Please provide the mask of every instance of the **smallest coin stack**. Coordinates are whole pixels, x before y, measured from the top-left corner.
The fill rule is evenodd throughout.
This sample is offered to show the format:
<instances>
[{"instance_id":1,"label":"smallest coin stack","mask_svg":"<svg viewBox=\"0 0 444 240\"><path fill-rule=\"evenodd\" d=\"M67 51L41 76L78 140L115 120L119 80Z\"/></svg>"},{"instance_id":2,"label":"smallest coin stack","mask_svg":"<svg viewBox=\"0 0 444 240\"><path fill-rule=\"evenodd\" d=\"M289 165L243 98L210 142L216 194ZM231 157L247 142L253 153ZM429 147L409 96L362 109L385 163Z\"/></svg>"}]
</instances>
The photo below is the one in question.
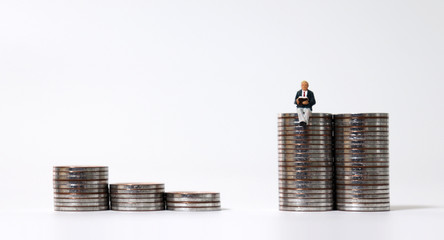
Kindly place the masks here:
<instances>
[{"instance_id":1,"label":"smallest coin stack","mask_svg":"<svg viewBox=\"0 0 444 240\"><path fill-rule=\"evenodd\" d=\"M166 195L166 202L167 210L182 211L216 211L221 210L220 193L210 192L168 192L164 195Z\"/></svg>"},{"instance_id":2,"label":"smallest coin stack","mask_svg":"<svg viewBox=\"0 0 444 240\"><path fill-rule=\"evenodd\" d=\"M124 211L154 211L165 210L164 196L164 192L165 192L163 183L117 183L115 184L110 184L111 206L111 210Z\"/></svg>"},{"instance_id":3,"label":"smallest coin stack","mask_svg":"<svg viewBox=\"0 0 444 240\"><path fill-rule=\"evenodd\" d=\"M55 211L91 211L108 210L109 206L108 191L108 167L104 166L53 166L54 206Z\"/></svg>"}]
</instances>

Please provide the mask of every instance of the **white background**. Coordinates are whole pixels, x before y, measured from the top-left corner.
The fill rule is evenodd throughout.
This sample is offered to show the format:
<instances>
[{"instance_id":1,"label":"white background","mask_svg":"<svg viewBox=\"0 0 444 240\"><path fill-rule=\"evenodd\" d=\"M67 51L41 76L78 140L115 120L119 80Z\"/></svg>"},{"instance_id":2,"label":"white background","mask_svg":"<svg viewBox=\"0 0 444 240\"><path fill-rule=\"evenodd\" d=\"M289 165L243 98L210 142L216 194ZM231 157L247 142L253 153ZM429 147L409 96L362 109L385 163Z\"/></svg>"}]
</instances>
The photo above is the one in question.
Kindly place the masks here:
<instances>
[{"instance_id":1,"label":"white background","mask_svg":"<svg viewBox=\"0 0 444 240\"><path fill-rule=\"evenodd\" d=\"M427 0L341 1L251 1L241 0L205 1L93 1L42 1L0 0L0 186L1 190L0 209L12 218L29 219L26 226L43 221L50 233L61 220L73 224L80 223L79 216L52 212L52 165L109 165L110 182L147 181L165 182L167 190L209 190L221 192L223 207L230 209L218 215L203 215L222 219L218 224L252 221L264 224L258 214L271 222L271 235L256 233L259 238L295 237L279 228L291 222L309 224L312 220L315 225L303 229L307 235L320 219L324 219L325 225L341 216L362 216L368 224L381 224L379 217L390 222L396 210L405 211L407 216L418 216L417 211L434 217L412 220L412 224L420 224L438 218L443 221L444 187L442 183L444 131L444 116L441 105L443 82L444 2ZM294 98L302 80L307 80L316 97L315 112L341 113L386 112L390 113L391 201L395 211L382 215L349 215L345 213L302 214L278 212L277 113L295 111ZM173 213L158 214L147 217L182 224ZM87 214L92 219L110 215L120 219L114 213ZM128 221L143 221L145 215L126 216ZM243 229L237 225L224 233L240 233ZM245 229L265 229L259 224ZM38 211L36 219L28 215L33 211ZM390 233L397 228L386 224ZM1 221L10 224L7 217ZM29 218L22 218L16 211Z\"/></svg>"}]
</instances>

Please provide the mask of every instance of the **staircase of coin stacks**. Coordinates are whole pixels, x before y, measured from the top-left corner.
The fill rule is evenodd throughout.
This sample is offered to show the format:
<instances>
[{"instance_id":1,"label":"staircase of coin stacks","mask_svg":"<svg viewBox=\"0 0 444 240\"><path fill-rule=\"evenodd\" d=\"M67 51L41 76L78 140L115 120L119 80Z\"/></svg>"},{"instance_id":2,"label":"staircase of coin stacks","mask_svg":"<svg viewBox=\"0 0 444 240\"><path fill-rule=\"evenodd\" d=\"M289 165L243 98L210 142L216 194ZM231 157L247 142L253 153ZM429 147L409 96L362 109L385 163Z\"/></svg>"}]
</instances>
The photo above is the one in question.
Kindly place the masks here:
<instances>
[{"instance_id":1,"label":"staircase of coin stacks","mask_svg":"<svg viewBox=\"0 0 444 240\"><path fill-rule=\"evenodd\" d=\"M327 113L313 113L306 128L299 126L297 113L283 113L278 115L278 143L279 165L279 209L283 211L326 211L335 209L349 211L390 211L389 184L388 113L338 114L334 115Z\"/></svg>"}]
</instances>

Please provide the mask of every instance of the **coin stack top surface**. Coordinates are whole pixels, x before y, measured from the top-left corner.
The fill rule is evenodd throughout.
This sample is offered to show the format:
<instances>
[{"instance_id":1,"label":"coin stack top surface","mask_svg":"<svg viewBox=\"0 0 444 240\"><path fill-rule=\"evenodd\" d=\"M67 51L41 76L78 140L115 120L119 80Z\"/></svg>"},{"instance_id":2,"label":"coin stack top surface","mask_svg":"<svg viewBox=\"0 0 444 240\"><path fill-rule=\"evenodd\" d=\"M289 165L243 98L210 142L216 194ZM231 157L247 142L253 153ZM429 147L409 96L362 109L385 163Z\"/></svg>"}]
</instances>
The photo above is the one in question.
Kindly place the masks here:
<instances>
[{"instance_id":1,"label":"coin stack top surface","mask_svg":"<svg viewBox=\"0 0 444 240\"><path fill-rule=\"evenodd\" d=\"M182 192L166 192L166 205L168 210L181 211L216 211L221 210L220 193L212 192L199 192L186 191Z\"/></svg>"},{"instance_id":2,"label":"coin stack top surface","mask_svg":"<svg viewBox=\"0 0 444 240\"><path fill-rule=\"evenodd\" d=\"M117 183L113 184L110 184L111 206L111 210L124 211L159 211L165 209L164 194L165 190L164 189L165 187L163 183Z\"/></svg>"},{"instance_id":3,"label":"coin stack top surface","mask_svg":"<svg viewBox=\"0 0 444 240\"><path fill-rule=\"evenodd\" d=\"M336 180L336 206L338 210L351 211L390 211L389 184L389 136L388 113L362 113L360 114L339 114L335 115L335 154Z\"/></svg>"},{"instance_id":4,"label":"coin stack top surface","mask_svg":"<svg viewBox=\"0 0 444 240\"><path fill-rule=\"evenodd\" d=\"M108 189L108 166L53 166L54 207L55 211L91 211L108 210L109 206Z\"/></svg>"},{"instance_id":5,"label":"coin stack top surface","mask_svg":"<svg viewBox=\"0 0 444 240\"><path fill-rule=\"evenodd\" d=\"M333 210L334 205L333 188L333 165L332 128L332 115L328 113L313 113L306 128L299 126L298 115L295 113L283 113L278 115L278 142L279 164L279 206L281 211L324 211Z\"/></svg>"}]
</instances>

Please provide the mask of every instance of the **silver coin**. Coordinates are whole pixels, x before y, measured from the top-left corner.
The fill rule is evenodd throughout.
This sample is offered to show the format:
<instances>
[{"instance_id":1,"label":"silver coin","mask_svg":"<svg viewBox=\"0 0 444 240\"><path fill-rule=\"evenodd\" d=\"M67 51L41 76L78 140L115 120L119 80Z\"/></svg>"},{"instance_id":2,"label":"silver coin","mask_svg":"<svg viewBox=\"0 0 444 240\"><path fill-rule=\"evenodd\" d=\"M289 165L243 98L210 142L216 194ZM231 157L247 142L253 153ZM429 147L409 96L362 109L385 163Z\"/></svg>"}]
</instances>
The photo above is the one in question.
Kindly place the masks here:
<instances>
[{"instance_id":1,"label":"silver coin","mask_svg":"<svg viewBox=\"0 0 444 240\"><path fill-rule=\"evenodd\" d=\"M299 203L303 204L310 203L328 203L333 204L333 198L320 198L314 199L292 198L280 198L279 200L280 204L285 205L287 205L287 203Z\"/></svg>"},{"instance_id":2,"label":"silver coin","mask_svg":"<svg viewBox=\"0 0 444 240\"><path fill-rule=\"evenodd\" d=\"M288 180L286 181L295 180L308 180L306 181L315 180L333 180L333 177L331 176L322 175L320 176L305 176L287 175L283 175L279 174L279 180Z\"/></svg>"},{"instance_id":3,"label":"silver coin","mask_svg":"<svg viewBox=\"0 0 444 240\"><path fill-rule=\"evenodd\" d=\"M279 171L279 176L290 176L299 177L297 176L304 177L329 177L333 176L333 172L329 171L330 172L320 171L283 171Z\"/></svg>"},{"instance_id":4,"label":"silver coin","mask_svg":"<svg viewBox=\"0 0 444 240\"><path fill-rule=\"evenodd\" d=\"M130 199L137 198L163 198L164 196L164 194L162 193L157 193L139 194L126 194L116 193L112 193L110 194L111 198L132 198Z\"/></svg>"},{"instance_id":5,"label":"silver coin","mask_svg":"<svg viewBox=\"0 0 444 240\"><path fill-rule=\"evenodd\" d=\"M69 181L74 180L89 181L93 181L108 180L108 177L106 176L101 175L95 176L75 176L69 175L71 176L53 176L53 180L60 181Z\"/></svg>"},{"instance_id":6,"label":"silver coin","mask_svg":"<svg viewBox=\"0 0 444 240\"><path fill-rule=\"evenodd\" d=\"M163 202L111 202L111 206L113 207L117 206L118 207L162 207L166 204Z\"/></svg>"},{"instance_id":7,"label":"silver coin","mask_svg":"<svg viewBox=\"0 0 444 240\"><path fill-rule=\"evenodd\" d=\"M278 134L278 140L283 141L289 140L298 141L306 141L310 142L317 141L332 141L332 136L328 135L329 136L314 136L300 135L296 135L292 134L294 135L287 135L279 136Z\"/></svg>"},{"instance_id":8,"label":"silver coin","mask_svg":"<svg viewBox=\"0 0 444 240\"><path fill-rule=\"evenodd\" d=\"M79 199L67 198L54 198L54 202L57 203L83 203L81 202L90 203L107 203L108 205L108 198L83 198Z\"/></svg>"},{"instance_id":9,"label":"silver coin","mask_svg":"<svg viewBox=\"0 0 444 240\"><path fill-rule=\"evenodd\" d=\"M336 196L338 198L389 198L390 196L391 195L387 193L383 194L351 194L337 193Z\"/></svg>"},{"instance_id":10,"label":"silver coin","mask_svg":"<svg viewBox=\"0 0 444 240\"><path fill-rule=\"evenodd\" d=\"M339 207L365 207L369 208L378 207L390 207L390 203L336 203L336 206Z\"/></svg>"},{"instance_id":11,"label":"silver coin","mask_svg":"<svg viewBox=\"0 0 444 240\"><path fill-rule=\"evenodd\" d=\"M110 184L110 188L112 189L129 190L138 190L157 189L164 189L164 184L162 183L113 183L115 184Z\"/></svg>"},{"instance_id":12,"label":"silver coin","mask_svg":"<svg viewBox=\"0 0 444 240\"><path fill-rule=\"evenodd\" d=\"M346 204L351 203L373 203L377 204L382 203L389 203L390 201L390 199L389 198L383 199L374 199L376 198L370 199L365 199L347 198L336 198L336 202L338 203L342 203Z\"/></svg>"},{"instance_id":13,"label":"silver coin","mask_svg":"<svg viewBox=\"0 0 444 240\"><path fill-rule=\"evenodd\" d=\"M108 166L54 166L53 169L53 171L108 171Z\"/></svg>"},{"instance_id":14,"label":"silver coin","mask_svg":"<svg viewBox=\"0 0 444 240\"><path fill-rule=\"evenodd\" d=\"M316 167L320 166L324 167L328 167L333 165L333 163L329 161L323 162L291 162L287 161L285 162L279 162L279 167L286 167L299 166L303 166L307 167L316 166Z\"/></svg>"},{"instance_id":15,"label":"silver coin","mask_svg":"<svg viewBox=\"0 0 444 240\"><path fill-rule=\"evenodd\" d=\"M335 162L389 162L389 158L388 156L384 158L376 158L358 157L354 157L346 158L348 157L339 158L339 157L335 159Z\"/></svg>"},{"instance_id":16,"label":"silver coin","mask_svg":"<svg viewBox=\"0 0 444 240\"><path fill-rule=\"evenodd\" d=\"M330 118L334 115L330 113L321 113L315 112L317 113L312 113L311 115L311 119L313 118L317 118L321 117ZM297 119L298 115L297 113L280 113L279 112L278 117L296 117Z\"/></svg>"},{"instance_id":17,"label":"silver coin","mask_svg":"<svg viewBox=\"0 0 444 240\"><path fill-rule=\"evenodd\" d=\"M107 189L54 189L54 193L73 193L90 194L94 194L99 193L106 194L108 193Z\"/></svg>"},{"instance_id":18,"label":"silver coin","mask_svg":"<svg viewBox=\"0 0 444 240\"><path fill-rule=\"evenodd\" d=\"M218 197L214 197L196 198L178 197L167 197L167 201L172 202L220 202L220 198Z\"/></svg>"},{"instance_id":19,"label":"silver coin","mask_svg":"<svg viewBox=\"0 0 444 240\"><path fill-rule=\"evenodd\" d=\"M164 188L160 188L156 189L140 189L128 190L114 189L110 189L110 193L115 194L140 194L157 193L162 193L165 191Z\"/></svg>"},{"instance_id":20,"label":"silver coin","mask_svg":"<svg viewBox=\"0 0 444 240\"><path fill-rule=\"evenodd\" d=\"M281 207L282 206L291 207L333 207L334 205L333 201L326 203L317 202L317 203L283 203L280 202Z\"/></svg>"},{"instance_id":21,"label":"silver coin","mask_svg":"<svg viewBox=\"0 0 444 240\"><path fill-rule=\"evenodd\" d=\"M353 171L357 172L361 171L366 172L382 172L387 171L390 169L386 166L382 166L364 167L346 167L336 166L336 170L345 171L349 171L353 172Z\"/></svg>"},{"instance_id":22,"label":"silver coin","mask_svg":"<svg viewBox=\"0 0 444 240\"><path fill-rule=\"evenodd\" d=\"M387 185L389 184L389 180L340 180L336 179L336 184L354 185L368 185L379 184L383 184Z\"/></svg>"},{"instance_id":23,"label":"silver coin","mask_svg":"<svg viewBox=\"0 0 444 240\"><path fill-rule=\"evenodd\" d=\"M337 148L335 149L336 153L342 154L353 153L373 153L380 154L389 153L389 150L387 149L341 149Z\"/></svg>"},{"instance_id":24,"label":"silver coin","mask_svg":"<svg viewBox=\"0 0 444 240\"><path fill-rule=\"evenodd\" d=\"M386 125L383 126L379 125L374 125L368 126L370 125L352 126L341 126L337 125L334 130L335 132L339 131L339 132L358 131L368 131L373 132L371 131L380 132L387 132L389 131L389 127Z\"/></svg>"},{"instance_id":25,"label":"silver coin","mask_svg":"<svg viewBox=\"0 0 444 240\"><path fill-rule=\"evenodd\" d=\"M286 194L329 194L333 193L333 189L332 188L320 189L313 190L309 189L284 189L280 188L279 191L279 193Z\"/></svg>"},{"instance_id":26,"label":"silver coin","mask_svg":"<svg viewBox=\"0 0 444 240\"><path fill-rule=\"evenodd\" d=\"M86 177L103 176L108 177L108 173L107 171L95 172L90 171L84 172L83 171L77 172L70 172L54 171L53 174L53 176L58 176L62 177L69 176L81 176Z\"/></svg>"},{"instance_id":27,"label":"silver coin","mask_svg":"<svg viewBox=\"0 0 444 240\"><path fill-rule=\"evenodd\" d=\"M164 206L156 207L131 207L115 206L111 206L111 210L118 211L160 211L165 210L165 208Z\"/></svg>"},{"instance_id":28,"label":"silver coin","mask_svg":"<svg viewBox=\"0 0 444 240\"><path fill-rule=\"evenodd\" d=\"M294 166L292 167L279 167L279 170L289 172L294 171L292 172L299 171L305 171L309 172L318 171L329 171L329 172L333 171L333 168L331 167L321 167L323 166L315 167L314 166L308 167L300 167Z\"/></svg>"},{"instance_id":29,"label":"silver coin","mask_svg":"<svg viewBox=\"0 0 444 240\"><path fill-rule=\"evenodd\" d=\"M104 189L104 188L108 189L108 184L62 184L54 183L53 186L53 188L58 189L63 189L61 188L68 189Z\"/></svg>"},{"instance_id":30,"label":"silver coin","mask_svg":"<svg viewBox=\"0 0 444 240\"><path fill-rule=\"evenodd\" d=\"M345 145L343 144L335 144L336 148L343 149L387 149L390 147L387 145L380 145L362 144Z\"/></svg>"},{"instance_id":31,"label":"silver coin","mask_svg":"<svg viewBox=\"0 0 444 240\"><path fill-rule=\"evenodd\" d=\"M336 180L389 180L389 176L387 175L383 175L369 176L351 175L337 175L335 176Z\"/></svg>"},{"instance_id":32,"label":"silver coin","mask_svg":"<svg viewBox=\"0 0 444 240\"><path fill-rule=\"evenodd\" d=\"M221 205L221 203L219 202L208 203L208 202L197 203L185 202L179 203L181 202L168 202L167 200L167 208L174 207L220 207Z\"/></svg>"},{"instance_id":33,"label":"silver coin","mask_svg":"<svg viewBox=\"0 0 444 240\"><path fill-rule=\"evenodd\" d=\"M59 207L55 206L54 209L56 211L90 211L97 211L108 210L109 206L105 206L91 207Z\"/></svg>"},{"instance_id":34,"label":"silver coin","mask_svg":"<svg viewBox=\"0 0 444 240\"><path fill-rule=\"evenodd\" d=\"M322 189L333 188L333 184L291 184L279 183L279 187L284 188L304 189Z\"/></svg>"},{"instance_id":35,"label":"silver coin","mask_svg":"<svg viewBox=\"0 0 444 240\"><path fill-rule=\"evenodd\" d=\"M338 195L348 195L367 194L389 194L390 190L388 189L367 189L345 189L347 190L336 189L337 196Z\"/></svg>"},{"instance_id":36,"label":"silver coin","mask_svg":"<svg viewBox=\"0 0 444 240\"><path fill-rule=\"evenodd\" d=\"M323 154L327 156L331 156L332 152L332 149L328 148L329 149L306 149L288 148L280 148L282 149L278 149L279 153L298 153L315 154Z\"/></svg>"},{"instance_id":37,"label":"silver coin","mask_svg":"<svg viewBox=\"0 0 444 240\"><path fill-rule=\"evenodd\" d=\"M335 114L333 115L336 120L338 119L345 118L388 118L389 116L389 114L387 113L357 113L353 114L347 113L343 113L345 114Z\"/></svg>"},{"instance_id":38,"label":"silver coin","mask_svg":"<svg viewBox=\"0 0 444 240\"><path fill-rule=\"evenodd\" d=\"M294 207L280 206L279 209L281 211L295 211L306 212L323 211L329 211L333 210L333 206L327 207Z\"/></svg>"},{"instance_id":39,"label":"silver coin","mask_svg":"<svg viewBox=\"0 0 444 240\"><path fill-rule=\"evenodd\" d=\"M54 205L56 207L93 207L108 206L108 202L104 203L105 202L94 202L96 203L90 202L62 202L64 203L55 202Z\"/></svg>"},{"instance_id":40,"label":"silver coin","mask_svg":"<svg viewBox=\"0 0 444 240\"><path fill-rule=\"evenodd\" d=\"M190 212L209 211L219 211L222 209L219 207L167 207L167 210L179 211Z\"/></svg>"},{"instance_id":41,"label":"silver coin","mask_svg":"<svg viewBox=\"0 0 444 240\"><path fill-rule=\"evenodd\" d=\"M385 175L389 175L389 170L371 171L370 170L366 171L345 171L338 169L336 169L336 175L356 176L364 176L362 177L369 176L374 176Z\"/></svg>"},{"instance_id":42,"label":"silver coin","mask_svg":"<svg viewBox=\"0 0 444 240\"><path fill-rule=\"evenodd\" d=\"M336 166L354 167L366 167L383 166L389 166L389 163L387 162L335 162Z\"/></svg>"},{"instance_id":43,"label":"silver coin","mask_svg":"<svg viewBox=\"0 0 444 240\"><path fill-rule=\"evenodd\" d=\"M324 194L326 193L317 194L313 193L309 194L297 194L283 193L279 193L279 198L281 199L290 198L303 199L320 198L333 198L333 194L332 193Z\"/></svg>"},{"instance_id":44,"label":"silver coin","mask_svg":"<svg viewBox=\"0 0 444 240\"><path fill-rule=\"evenodd\" d=\"M297 139L281 139L283 140L278 140L278 145L283 144L301 144L318 145L322 146L324 145L328 145L328 146L332 145L333 141L331 140L315 140Z\"/></svg>"},{"instance_id":45,"label":"silver coin","mask_svg":"<svg viewBox=\"0 0 444 240\"><path fill-rule=\"evenodd\" d=\"M390 211L390 207L385 207L371 208L353 207L337 207L338 210L344 211L348 211L365 212L371 212L386 211Z\"/></svg>"},{"instance_id":46,"label":"silver coin","mask_svg":"<svg viewBox=\"0 0 444 240\"><path fill-rule=\"evenodd\" d=\"M323 126L318 126L320 125L314 126L310 126L303 128L305 127L294 125L278 125L278 130L288 130L305 131L332 131L333 127L332 129L331 125Z\"/></svg>"},{"instance_id":47,"label":"silver coin","mask_svg":"<svg viewBox=\"0 0 444 240\"><path fill-rule=\"evenodd\" d=\"M333 149L332 146L333 145L322 145L304 144L285 144L283 145L279 145L279 148L277 149L298 149L315 150L327 150L331 151Z\"/></svg>"},{"instance_id":48,"label":"silver coin","mask_svg":"<svg viewBox=\"0 0 444 240\"><path fill-rule=\"evenodd\" d=\"M103 194L80 194L74 193L66 194L58 193L54 193L54 198L89 198L100 198L102 197L107 198L108 196L108 194L107 193Z\"/></svg>"},{"instance_id":49,"label":"silver coin","mask_svg":"<svg viewBox=\"0 0 444 240\"><path fill-rule=\"evenodd\" d=\"M167 198L208 198L215 197L220 198L220 193L215 192L211 192L187 191L177 191L175 192L166 192L165 194Z\"/></svg>"},{"instance_id":50,"label":"silver coin","mask_svg":"<svg viewBox=\"0 0 444 240\"><path fill-rule=\"evenodd\" d=\"M389 185L388 184L372 185L350 185L340 184L336 184L336 189L366 189L370 190L371 189L376 190L381 189L389 189Z\"/></svg>"},{"instance_id":51,"label":"silver coin","mask_svg":"<svg viewBox=\"0 0 444 240\"><path fill-rule=\"evenodd\" d=\"M278 160L283 161L323 161L329 161L333 162L334 159L332 154L328 157L324 157L308 156L302 156L298 154L297 155L293 154L279 154L278 156Z\"/></svg>"},{"instance_id":52,"label":"silver coin","mask_svg":"<svg viewBox=\"0 0 444 240\"><path fill-rule=\"evenodd\" d=\"M356 135L347 136L341 135L343 136L335 135L335 140L336 142L343 141L381 141L388 141L390 137L386 136L354 136Z\"/></svg>"},{"instance_id":53,"label":"silver coin","mask_svg":"<svg viewBox=\"0 0 444 240\"><path fill-rule=\"evenodd\" d=\"M127 198L111 198L111 203L124 203L141 202L145 203L154 202L164 202L164 198L133 198L135 199Z\"/></svg>"},{"instance_id":54,"label":"silver coin","mask_svg":"<svg viewBox=\"0 0 444 240\"><path fill-rule=\"evenodd\" d=\"M81 184L88 185L93 185L104 184L108 184L108 180L53 180L53 184L56 185L83 185Z\"/></svg>"}]
</instances>

